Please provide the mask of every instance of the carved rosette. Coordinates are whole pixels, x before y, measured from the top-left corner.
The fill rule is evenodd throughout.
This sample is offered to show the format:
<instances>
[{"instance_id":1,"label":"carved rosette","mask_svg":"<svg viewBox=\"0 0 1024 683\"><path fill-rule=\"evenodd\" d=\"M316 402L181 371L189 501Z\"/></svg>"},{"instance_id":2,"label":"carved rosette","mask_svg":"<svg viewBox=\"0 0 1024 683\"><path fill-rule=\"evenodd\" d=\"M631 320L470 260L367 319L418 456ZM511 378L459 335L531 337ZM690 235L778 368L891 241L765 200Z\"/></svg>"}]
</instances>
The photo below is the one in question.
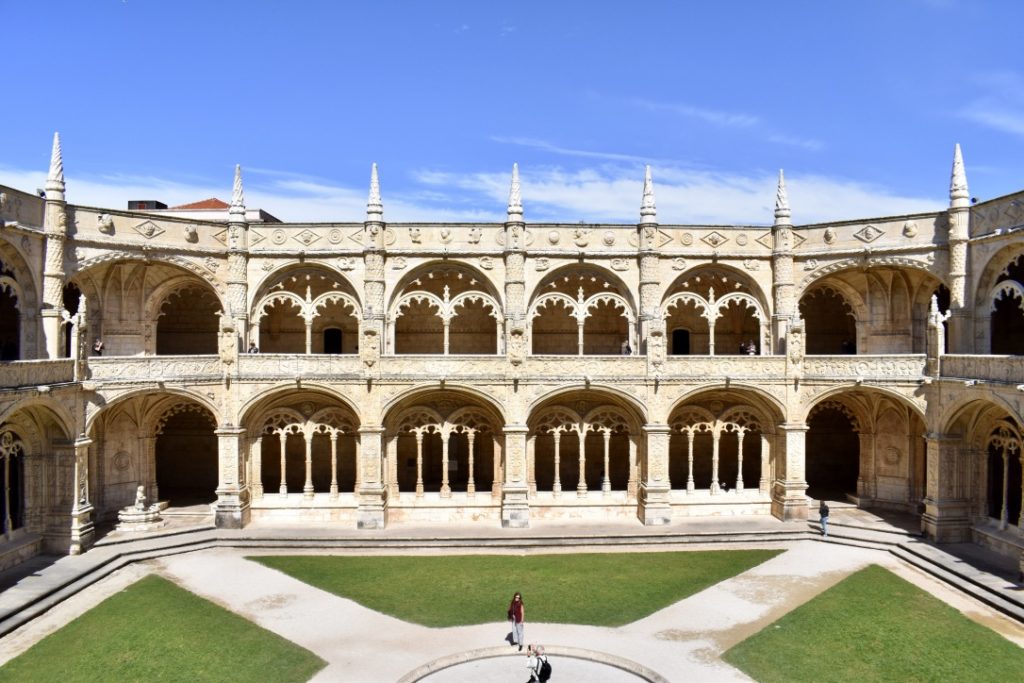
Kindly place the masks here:
<instances>
[{"instance_id":1,"label":"carved rosette","mask_svg":"<svg viewBox=\"0 0 1024 683\"><path fill-rule=\"evenodd\" d=\"M361 326L360 333L360 341L359 352L360 358L367 368L373 367L380 360L380 341L378 330L372 325L367 324Z\"/></svg>"}]
</instances>

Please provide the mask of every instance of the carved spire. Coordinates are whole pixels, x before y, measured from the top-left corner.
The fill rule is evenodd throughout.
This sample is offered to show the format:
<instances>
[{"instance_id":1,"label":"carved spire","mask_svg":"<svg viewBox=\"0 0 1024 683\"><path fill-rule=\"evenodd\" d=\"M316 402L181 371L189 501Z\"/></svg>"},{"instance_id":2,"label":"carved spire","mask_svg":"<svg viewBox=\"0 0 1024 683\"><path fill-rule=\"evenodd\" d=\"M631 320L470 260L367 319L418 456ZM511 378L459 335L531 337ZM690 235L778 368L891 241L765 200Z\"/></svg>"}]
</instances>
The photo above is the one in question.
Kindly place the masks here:
<instances>
[{"instance_id":1,"label":"carved spire","mask_svg":"<svg viewBox=\"0 0 1024 683\"><path fill-rule=\"evenodd\" d=\"M521 189L518 168L518 163L513 164L511 185L507 210L507 222L521 222L523 219L523 208L521 198Z\"/></svg>"},{"instance_id":2,"label":"carved spire","mask_svg":"<svg viewBox=\"0 0 1024 683\"><path fill-rule=\"evenodd\" d=\"M60 143L59 132L55 132L53 142L52 152L49 172L45 187L47 200L64 201L65 184L63 168L61 147Z\"/></svg>"},{"instance_id":3,"label":"carved spire","mask_svg":"<svg viewBox=\"0 0 1024 683\"><path fill-rule=\"evenodd\" d=\"M233 185L231 205L229 211L229 219L233 221L244 221L246 212L245 205L241 169L240 165L236 164Z\"/></svg>"},{"instance_id":4,"label":"carved spire","mask_svg":"<svg viewBox=\"0 0 1024 683\"><path fill-rule=\"evenodd\" d=\"M950 207L954 208L969 207L969 191L960 146L957 142L955 146L950 188Z\"/></svg>"},{"instance_id":5,"label":"carved spire","mask_svg":"<svg viewBox=\"0 0 1024 683\"><path fill-rule=\"evenodd\" d=\"M369 194L367 208L367 221L383 222L383 207L380 189L377 164L373 163L372 165Z\"/></svg>"},{"instance_id":6,"label":"carved spire","mask_svg":"<svg viewBox=\"0 0 1024 683\"><path fill-rule=\"evenodd\" d=\"M651 169L650 165L646 165L642 202L640 213L641 217L641 223L656 223L656 209Z\"/></svg>"},{"instance_id":7,"label":"carved spire","mask_svg":"<svg viewBox=\"0 0 1024 683\"><path fill-rule=\"evenodd\" d=\"M785 182L783 170L780 168L776 197L775 209L774 213L776 225L784 224L788 224L791 214Z\"/></svg>"}]
</instances>

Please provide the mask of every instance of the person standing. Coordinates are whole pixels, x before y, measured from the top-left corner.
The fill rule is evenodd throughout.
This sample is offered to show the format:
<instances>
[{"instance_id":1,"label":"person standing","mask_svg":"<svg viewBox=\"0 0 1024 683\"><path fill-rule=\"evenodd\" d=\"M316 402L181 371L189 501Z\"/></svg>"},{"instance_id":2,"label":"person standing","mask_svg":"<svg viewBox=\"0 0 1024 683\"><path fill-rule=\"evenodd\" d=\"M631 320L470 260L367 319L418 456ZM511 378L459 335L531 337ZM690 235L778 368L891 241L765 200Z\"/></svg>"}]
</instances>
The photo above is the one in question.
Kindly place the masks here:
<instances>
[{"instance_id":1,"label":"person standing","mask_svg":"<svg viewBox=\"0 0 1024 683\"><path fill-rule=\"evenodd\" d=\"M527 646L527 659L526 666L530 674L530 678L526 683L537 683L539 680L539 673L540 661L532 644Z\"/></svg>"},{"instance_id":2,"label":"person standing","mask_svg":"<svg viewBox=\"0 0 1024 683\"><path fill-rule=\"evenodd\" d=\"M829 508L823 499L821 499L819 507L819 514L821 526L821 535L827 538L828 532L828 528Z\"/></svg>"},{"instance_id":3,"label":"person standing","mask_svg":"<svg viewBox=\"0 0 1024 683\"><path fill-rule=\"evenodd\" d=\"M519 651L523 650L524 630L524 623L525 611L521 593L517 591L514 595L508 609L507 616L512 625L513 646L518 646Z\"/></svg>"}]
</instances>

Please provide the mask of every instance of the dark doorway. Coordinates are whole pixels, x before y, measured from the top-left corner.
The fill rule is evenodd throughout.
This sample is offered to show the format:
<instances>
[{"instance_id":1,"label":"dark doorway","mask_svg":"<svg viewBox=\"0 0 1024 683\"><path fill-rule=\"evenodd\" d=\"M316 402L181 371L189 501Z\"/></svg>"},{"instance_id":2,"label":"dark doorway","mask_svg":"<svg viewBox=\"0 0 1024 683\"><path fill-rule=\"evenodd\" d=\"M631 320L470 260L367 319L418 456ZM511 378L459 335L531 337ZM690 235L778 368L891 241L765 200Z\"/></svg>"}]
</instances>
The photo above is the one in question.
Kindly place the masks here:
<instances>
[{"instance_id":1,"label":"dark doorway","mask_svg":"<svg viewBox=\"0 0 1024 683\"><path fill-rule=\"evenodd\" d=\"M670 355L690 355L690 331L685 329L675 329L672 333Z\"/></svg>"},{"instance_id":2,"label":"dark doorway","mask_svg":"<svg viewBox=\"0 0 1024 683\"><path fill-rule=\"evenodd\" d=\"M814 411L808 421L809 427L806 437L806 477L808 485L807 495L816 499L845 500L847 494L856 495L859 471L860 441L849 418L839 409L828 406Z\"/></svg>"},{"instance_id":3,"label":"dark doorway","mask_svg":"<svg viewBox=\"0 0 1024 683\"><path fill-rule=\"evenodd\" d=\"M160 499L176 507L215 502L218 482L218 445L212 417L204 411L186 410L168 418L156 440L156 475Z\"/></svg>"},{"instance_id":4,"label":"dark doorway","mask_svg":"<svg viewBox=\"0 0 1024 683\"><path fill-rule=\"evenodd\" d=\"M63 305L68 314L73 316L78 313L79 302L81 293L78 287L74 283L70 283L65 286L63 293ZM72 356L72 340L73 326L69 323L64 324L64 340L63 357L67 358Z\"/></svg>"},{"instance_id":5,"label":"dark doorway","mask_svg":"<svg viewBox=\"0 0 1024 683\"><path fill-rule=\"evenodd\" d=\"M328 328L323 331L323 352L326 354L342 354L342 330L338 328Z\"/></svg>"}]
</instances>

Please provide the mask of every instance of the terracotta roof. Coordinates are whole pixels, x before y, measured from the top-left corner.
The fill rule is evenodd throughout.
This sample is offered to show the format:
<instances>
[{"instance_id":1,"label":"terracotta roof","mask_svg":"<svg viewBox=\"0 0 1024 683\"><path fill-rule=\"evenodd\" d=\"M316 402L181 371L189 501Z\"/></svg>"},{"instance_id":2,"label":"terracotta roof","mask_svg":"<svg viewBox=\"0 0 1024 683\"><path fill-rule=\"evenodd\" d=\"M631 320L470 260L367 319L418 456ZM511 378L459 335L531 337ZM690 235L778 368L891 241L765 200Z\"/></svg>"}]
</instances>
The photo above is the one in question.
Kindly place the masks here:
<instances>
[{"instance_id":1,"label":"terracotta roof","mask_svg":"<svg viewBox=\"0 0 1024 683\"><path fill-rule=\"evenodd\" d=\"M197 202L171 207L173 209L226 209L230 207L228 203L216 198L209 198Z\"/></svg>"}]
</instances>

